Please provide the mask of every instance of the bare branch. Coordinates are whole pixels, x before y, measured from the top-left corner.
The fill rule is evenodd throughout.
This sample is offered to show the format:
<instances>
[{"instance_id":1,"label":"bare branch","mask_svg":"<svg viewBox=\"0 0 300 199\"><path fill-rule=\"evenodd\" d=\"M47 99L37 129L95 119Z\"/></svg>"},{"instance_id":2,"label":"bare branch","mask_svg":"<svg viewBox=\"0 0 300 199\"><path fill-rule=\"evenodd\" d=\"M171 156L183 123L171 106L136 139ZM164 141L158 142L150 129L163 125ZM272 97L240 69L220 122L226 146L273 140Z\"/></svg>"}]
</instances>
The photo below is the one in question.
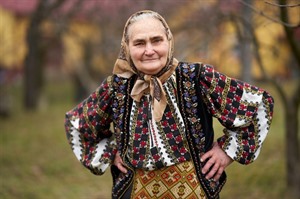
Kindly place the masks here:
<instances>
[{"instance_id":1,"label":"bare branch","mask_svg":"<svg viewBox=\"0 0 300 199\"><path fill-rule=\"evenodd\" d=\"M291 4L281 5L276 3L265 1L263 1L267 4L272 5L278 7L291 7L289 8L294 7L299 7L300 5L300 3L295 4Z\"/></svg>"},{"instance_id":2,"label":"bare branch","mask_svg":"<svg viewBox=\"0 0 300 199\"><path fill-rule=\"evenodd\" d=\"M272 84L276 89L280 96L283 101L283 104L286 106L288 102L288 100L283 88L281 86L279 81L275 78L271 77L268 73L265 68L266 68L263 62L262 57L259 50L261 47L254 30L252 26L246 21L242 18L236 18L236 16L230 16L230 20L233 24L237 32L237 36L240 37L241 37L241 31L239 25L239 21L246 24L248 28L249 33L251 34L251 38L253 43L254 51L253 49L254 55L254 56L258 64L258 66L262 74L263 78Z\"/></svg>"},{"instance_id":3,"label":"bare branch","mask_svg":"<svg viewBox=\"0 0 300 199\"><path fill-rule=\"evenodd\" d=\"M46 1L43 3L41 3L45 8L44 13L45 18L48 18L51 13L56 9L63 5L65 2L65 0L57 0L51 4L49 3L51 2ZM46 8L47 6L49 7L47 8ZM48 3L49 5L47 5Z\"/></svg>"},{"instance_id":4,"label":"bare branch","mask_svg":"<svg viewBox=\"0 0 300 199\"><path fill-rule=\"evenodd\" d=\"M285 26L283 27L285 32L287 41L289 46L290 46L291 52L294 56L296 61L297 61L298 68L300 69L300 46L296 44L298 43L297 42L293 35L293 30L290 28ZM289 22L289 18L288 9L286 8L280 8L280 19L285 22ZM287 2L284 0L280 0L279 4L284 4Z\"/></svg>"},{"instance_id":5,"label":"bare branch","mask_svg":"<svg viewBox=\"0 0 300 199\"><path fill-rule=\"evenodd\" d=\"M237 0L241 3L250 8L255 12L260 15L263 16L268 19L276 23L278 23L284 26L291 28L295 28L300 27L300 24L290 24L277 19L275 19L267 15L263 12L257 9L253 6L249 4L242 0Z\"/></svg>"}]
</instances>

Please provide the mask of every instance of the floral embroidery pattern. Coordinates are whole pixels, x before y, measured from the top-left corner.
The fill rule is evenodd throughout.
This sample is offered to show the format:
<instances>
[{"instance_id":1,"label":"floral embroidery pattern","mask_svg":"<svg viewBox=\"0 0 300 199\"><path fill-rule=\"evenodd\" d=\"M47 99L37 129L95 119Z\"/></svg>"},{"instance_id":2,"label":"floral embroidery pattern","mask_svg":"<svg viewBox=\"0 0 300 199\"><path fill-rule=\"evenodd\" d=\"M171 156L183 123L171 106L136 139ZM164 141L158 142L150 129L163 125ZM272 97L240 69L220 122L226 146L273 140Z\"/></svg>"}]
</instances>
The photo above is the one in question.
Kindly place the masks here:
<instances>
[{"instance_id":1,"label":"floral embroidery pattern","mask_svg":"<svg viewBox=\"0 0 300 199\"><path fill-rule=\"evenodd\" d=\"M213 137L210 120L211 116L216 117L225 128L223 137L218 138L218 143L230 157L243 164L248 164L256 159L260 151L263 142L267 134L271 123L273 111L273 99L267 92L243 82L228 77L214 70L212 66L202 64L181 62L176 70L176 82L170 77L163 86L167 94L168 105L161 122L157 123L148 119L143 124L144 118L150 118L147 100L143 100L143 104L132 103L130 96L131 86L134 79L120 78L116 76L108 77L94 93L72 110L67 113L65 123L67 137L74 153L84 166L96 174L102 174L111 165L117 151L124 155L134 150L133 157L123 159L129 169L127 174L122 175L112 167L112 171L114 176L113 197L119 197L128 187L135 175L132 166L145 168L149 167L153 169L187 161L192 158L200 182L208 197L215 197L225 182L225 176L218 182L207 181L201 174L200 155L210 148ZM114 132L109 131L111 121L114 125ZM203 100L205 106L201 108ZM208 116L208 123L204 118Z\"/></svg>"},{"instance_id":2,"label":"floral embroidery pattern","mask_svg":"<svg viewBox=\"0 0 300 199\"><path fill-rule=\"evenodd\" d=\"M243 82L226 76L218 72L214 71L213 67L205 64L202 68L199 83L202 87L202 94L211 114L215 117L226 127L224 130L224 136L218 139L219 144L230 157L243 164L250 164L258 155L260 150L259 149L269 129L270 122L272 118L273 103L273 99L267 92Z\"/></svg>"},{"instance_id":3,"label":"floral embroidery pattern","mask_svg":"<svg viewBox=\"0 0 300 199\"><path fill-rule=\"evenodd\" d=\"M101 86L84 101L72 110L66 113L66 119L65 126L68 139L77 158L88 168L95 174L102 174L113 159L116 152L115 147L115 142L112 138L112 133L108 127L111 120L109 116L110 112L109 108L111 101L107 94L110 92L109 80L103 82ZM97 163L101 161L102 165Z\"/></svg>"},{"instance_id":4,"label":"floral embroidery pattern","mask_svg":"<svg viewBox=\"0 0 300 199\"><path fill-rule=\"evenodd\" d=\"M183 162L190 160L190 155L183 141L184 131L182 119L180 120L178 115L180 112L175 110L177 106L173 105L177 102L174 101L175 97L171 98L167 96L168 105L161 121L156 123L152 118L151 107L149 96L144 96L139 103L133 103L133 107L131 117L131 133L128 153L127 153L131 163L135 168L142 168L148 170L158 169L163 167L172 165L176 163ZM174 92L174 89L170 90L167 89L169 83L164 84L164 88L171 96L175 96L175 94L169 92Z\"/></svg>"}]
</instances>

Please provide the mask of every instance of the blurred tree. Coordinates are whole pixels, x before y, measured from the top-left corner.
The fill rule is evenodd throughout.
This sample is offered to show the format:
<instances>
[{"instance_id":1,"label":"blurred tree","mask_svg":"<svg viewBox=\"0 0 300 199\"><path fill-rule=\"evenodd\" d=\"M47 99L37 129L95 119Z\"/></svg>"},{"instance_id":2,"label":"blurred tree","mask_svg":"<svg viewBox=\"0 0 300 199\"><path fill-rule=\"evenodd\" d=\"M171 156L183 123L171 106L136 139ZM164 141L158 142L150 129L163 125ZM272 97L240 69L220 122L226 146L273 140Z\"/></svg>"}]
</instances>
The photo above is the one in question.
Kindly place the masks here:
<instances>
[{"instance_id":1,"label":"blurred tree","mask_svg":"<svg viewBox=\"0 0 300 199\"><path fill-rule=\"evenodd\" d=\"M49 45L43 36L42 26L52 13L64 3L64 0L54 0L56 1L48 0L42 0L44 1L39 1L38 6L32 14L28 27L26 39L28 50L25 60L24 73L24 87L25 85L24 94L24 100L25 108L31 110L36 109L40 100L42 90L44 83L43 69L45 64L47 48Z\"/></svg>"},{"instance_id":2,"label":"blurred tree","mask_svg":"<svg viewBox=\"0 0 300 199\"><path fill-rule=\"evenodd\" d=\"M284 103L285 111L285 120L286 140L287 174L287 184L288 192L291 198L300 198L300 191L299 187L300 183L300 156L299 133L299 120L300 120L298 112L300 107L300 83L298 82L294 91L290 94L283 92L285 91L281 84L279 83L277 88L281 95L281 97ZM296 38L296 28L300 29L300 2L294 1L298 3L298 25L294 27L283 25L286 37L287 42L290 47L290 51L298 67L298 72L300 69L300 38ZM290 18L289 11L286 0L278 0L280 8L280 15L281 21L287 24L291 23ZM299 76L298 79L299 82Z\"/></svg>"},{"instance_id":3,"label":"blurred tree","mask_svg":"<svg viewBox=\"0 0 300 199\"><path fill-rule=\"evenodd\" d=\"M237 31L240 33L238 38L240 42L239 41L240 53L241 53L240 58L240 62L242 67L242 71L241 78L245 81L250 83L254 83L252 81L252 71L251 73L252 65L252 51L251 46L252 48L251 41L251 34L248 29L247 26L249 24L253 24L252 21L252 13L250 9L247 8L249 7L243 6L241 10L243 14L242 16L244 21L247 21L247 25L246 23L242 23L242 31ZM252 0L246 0L247 3L251 5L252 4Z\"/></svg>"},{"instance_id":4,"label":"blurred tree","mask_svg":"<svg viewBox=\"0 0 300 199\"><path fill-rule=\"evenodd\" d=\"M262 56L259 52L261 47L257 37L254 31L254 27L248 26L248 29L251 30L253 42L255 48L254 52L256 59L265 79L272 83L278 92L283 102L285 113L284 112L285 124L286 159L287 191L286 189L287 198L300 198L300 191L299 187L300 181L300 174L299 170L300 166L299 129L299 115L298 113L300 105L300 85L299 81L300 59L300 37L296 38L297 36L296 32L300 27L300 2L294 1L278 0L278 4L269 2L264 2L270 5L278 7L278 11L280 16L280 19L270 17L260 10L256 9L246 2L241 0L240 2L247 6L257 13L262 15L273 21L281 24L284 30L286 42L290 49L290 55L294 63L297 67L294 71L298 76L295 81L296 81L295 88L291 91L287 92L284 85L278 78L271 77L266 71ZM296 20L297 25L293 25L290 19L292 9L295 8L299 10L295 12L298 17ZM292 67L293 63L289 64L285 63L285 70L293 71Z\"/></svg>"}]
</instances>

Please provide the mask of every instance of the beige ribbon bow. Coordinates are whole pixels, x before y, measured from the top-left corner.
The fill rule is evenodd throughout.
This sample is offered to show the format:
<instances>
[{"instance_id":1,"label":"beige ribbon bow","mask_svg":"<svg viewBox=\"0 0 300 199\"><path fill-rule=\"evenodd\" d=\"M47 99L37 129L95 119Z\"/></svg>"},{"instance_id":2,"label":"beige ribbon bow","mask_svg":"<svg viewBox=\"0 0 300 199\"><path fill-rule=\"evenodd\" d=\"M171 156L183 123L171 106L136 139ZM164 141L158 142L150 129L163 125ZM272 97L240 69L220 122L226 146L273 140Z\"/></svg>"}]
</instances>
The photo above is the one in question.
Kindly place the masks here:
<instances>
[{"instance_id":1,"label":"beige ribbon bow","mask_svg":"<svg viewBox=\"0 0 300 199\"><path fill-rule=\"evenodd\" d=\"M167 104L167 100L165 94L165 92L162 86L162 84L159 78L148 75L144 75L144 80L138 79L135 84L131 92L131 96L135 101L140 102L141 97L145 94L149 93L152 99L153 115L155 121L160 121L161 119Z\"/></svg>"}]
</instances>

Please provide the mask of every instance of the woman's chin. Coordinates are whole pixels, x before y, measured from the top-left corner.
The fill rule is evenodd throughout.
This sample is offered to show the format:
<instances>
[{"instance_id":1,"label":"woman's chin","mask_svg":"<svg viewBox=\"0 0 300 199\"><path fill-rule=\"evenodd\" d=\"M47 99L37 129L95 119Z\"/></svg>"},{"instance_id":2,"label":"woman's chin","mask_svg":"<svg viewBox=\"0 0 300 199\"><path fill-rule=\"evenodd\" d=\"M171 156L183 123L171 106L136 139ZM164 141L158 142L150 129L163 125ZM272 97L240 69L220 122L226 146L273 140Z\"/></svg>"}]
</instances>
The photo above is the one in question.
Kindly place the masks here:
<instances>
[{"instance_id":1,"label":"woman's chin","mask_svg":"<svg viewBox=\"0 0 300 199\"><path fill-rule=\"evenodd\" d=\"M144 66L140 71L144 73L145 74L150 75L154 75L158 73L162 68L163 67L153 67L153 64L152 66L150 65L148 66Z\"/></svg>"}]
</instances>

